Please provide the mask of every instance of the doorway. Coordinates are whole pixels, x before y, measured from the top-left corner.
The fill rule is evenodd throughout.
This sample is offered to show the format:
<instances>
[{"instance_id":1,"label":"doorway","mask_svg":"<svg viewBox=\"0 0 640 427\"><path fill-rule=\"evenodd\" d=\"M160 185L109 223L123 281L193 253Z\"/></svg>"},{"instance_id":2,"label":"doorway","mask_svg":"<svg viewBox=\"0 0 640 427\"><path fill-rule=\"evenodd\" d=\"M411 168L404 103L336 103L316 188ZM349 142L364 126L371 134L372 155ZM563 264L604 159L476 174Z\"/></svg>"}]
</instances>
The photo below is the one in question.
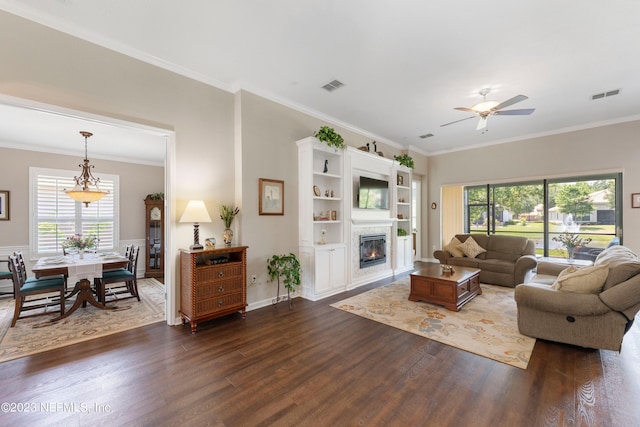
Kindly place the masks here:
<instances>
[{"instance_id":1,"label":"doorway","mask_svg":"<svg viewBox=\"0 0 640 427\"><path fill-rule=\"evenodd\" d=\"M0 135L0 146L6 148L69 155L78 155L77 140L67 137L85 129L93 129L95 134L106 134L113 135L113 141L136 139L136 144L127 143L127 148L118 147L114 144L103 144L99 147L93 146L90 150L92 157L131 163L141 163L149 165L149 149L144 148L145 143L150 144L153 152L157 153L159 165L164 168L165 217L165 234L166 238L165 257L170 253L176 253L177 248L173 248L172 237L174 230L172 218L175 214L175 204L171 198L175 165L175 135L173 131L79 111L0 94L0 108L4 120ZM168 324L175 324L176 298L173 263L167 262L164 270L166 293L165 318ZM120 153L131 153L129 159ZM143 158L148 160L144 163Z\"/></svg>"},{"instance_id":2,"label":"doorway","mask_svg":"<svg viewBox=\"0 0 640 427\"><path fill-rule=\"evenodd\" d=\"M412 213L411 224L413 224L413 228L411 231L413 238L413 260L421 260L421 242L422 238L421 233L421 223L418 219L422 218L421 211L421 176L413 175L411 189L412 187Z\"/></svg>"}]
</instances>

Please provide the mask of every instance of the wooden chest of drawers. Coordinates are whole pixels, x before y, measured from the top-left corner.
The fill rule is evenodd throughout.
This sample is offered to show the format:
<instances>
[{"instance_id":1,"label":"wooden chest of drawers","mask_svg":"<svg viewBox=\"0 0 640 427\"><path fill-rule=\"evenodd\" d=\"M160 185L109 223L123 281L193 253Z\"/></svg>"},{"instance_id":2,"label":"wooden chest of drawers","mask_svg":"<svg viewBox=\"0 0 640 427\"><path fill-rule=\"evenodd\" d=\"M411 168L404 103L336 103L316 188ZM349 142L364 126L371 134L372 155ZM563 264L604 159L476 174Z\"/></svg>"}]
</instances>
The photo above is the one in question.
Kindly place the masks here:
<instances>
[{"instance_id":1,"label":"wooden chest of drawers","mask_svg":"<svg viewBox=\"0 0 640 427\"><path fill-rule=\"evenodd\" d=\"M246 246L230 246L217 249L191 250L180 250L181 276L181 293L180 312L183 322L190 321L192 333L196 333L197 323L241 311L244 319L246 315Z\"/></svg>"}]
</instances>

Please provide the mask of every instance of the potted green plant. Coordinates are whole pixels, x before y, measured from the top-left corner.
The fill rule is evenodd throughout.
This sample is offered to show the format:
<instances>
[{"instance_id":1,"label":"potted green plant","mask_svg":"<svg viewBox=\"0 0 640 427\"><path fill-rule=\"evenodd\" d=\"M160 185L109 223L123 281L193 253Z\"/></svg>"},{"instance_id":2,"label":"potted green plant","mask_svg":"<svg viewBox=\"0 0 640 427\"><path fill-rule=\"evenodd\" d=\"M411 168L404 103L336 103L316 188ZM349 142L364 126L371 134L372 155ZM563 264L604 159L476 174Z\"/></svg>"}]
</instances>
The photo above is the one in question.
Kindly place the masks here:
<instances>
[{"instance_id":1,"label":"potted green plant","mask_svg":"<svg viewBox=\"0 0 640 427\"><path fill-rule=\"evenodd\" d=\"M276 279L278 283L277 297L273 302L274 308L280 300L280 279L282 276L282 280L287 290L287 297L290 307L294 307L290 295L291 291L295 291L295 286L299 286L301 282L301 267L300 262L296 255L292 253L285 255L274 255L268 259L267 264L270 283Z\"/></svg>"},{"instance_id":2,"label":"potted green plant","mask_svg":"<svg viewBox=\"0 0 640 427\"><path fill-rule=\"evenodd\" d=\"M412 157L407 154L402 154L398 156L394 155L394 160L398 161L399 164L407 167L411 169L414 169L414 161Z\"/></svg>"},{"instance_id":3,"label":"potted green plant","mask_svg":"<svg viewBox=\"0 0 640 427\"><path fill-rule=\"evenodd\" d=\"M341 149L345 149L346 145L342 136L335 131L334 129L327 126L322 126L314 135L318 140L326 142L329 147L334 147L335 150Z\"/></svg>"},{"instance_id":4,"label":"potted green plant","mask_svg":"<svg viewBox=\"0 0 640 427\"><path fill-rule=\"evenodd\" d=\"M226 246L230 246L232 241L233 236L233 232L230 228L235 216L239 214L239 208L232 204L228 205L224 204L220 206L220 217L223 221L225 226L225 230L223 232L223 240Z\"/></svg>"},{"instance_id":5,"label":"potted green plant","mask_svg":"<svg viewBox=\"0 0 640 427\"><path fill-rule=\"evenodd\" d=\"M408 234L408 233L405 229L399 228L397 230L397 236L407 236Z\"/></svg>"}]
</instances>

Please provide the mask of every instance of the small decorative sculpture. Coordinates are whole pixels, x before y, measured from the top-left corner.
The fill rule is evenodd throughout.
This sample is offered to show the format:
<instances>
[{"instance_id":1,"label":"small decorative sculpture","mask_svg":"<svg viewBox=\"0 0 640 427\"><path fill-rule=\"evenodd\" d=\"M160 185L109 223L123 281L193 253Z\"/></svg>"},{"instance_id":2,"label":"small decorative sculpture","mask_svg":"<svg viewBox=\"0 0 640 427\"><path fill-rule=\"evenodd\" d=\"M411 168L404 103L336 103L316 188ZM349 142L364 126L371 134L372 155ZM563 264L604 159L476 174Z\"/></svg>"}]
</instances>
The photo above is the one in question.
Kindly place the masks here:
<instances>
[{"instance_id":1,"label":"small decorative sculpture","mask_svg":"<svg viewBox=\"0 0 640 427\"><path fill-rule=\"evenodd\" d=\"M330 195L330 197L334 198L335 197L334 192L334 190L331 190Z\"/></svg>"},{"instance_id":2,"label":"small decorative sculpture","mask_svg":"<svg viewBox=\"0 0 640 427\"><path fill-rule=\"evenodd\" d=\"M376 141L373 141L374 151L375 152L377 152L377 148Z\"/></svg>"},{"instance_id":3,"label":"small decorative sculpture","mask_svg":"<svg viewBox=\"0 0 640 427\"><path fill-rule=\"evenodd\" d=\"M328 160L329 159L325 160L324 166L323 173L327 173L328 171Z\"/></svg>"},{"instance_id":4,"label":"small decorative sculpture","mask_svg":"<svg viewBox=\"0 0 640 427\"><path fill-rule=\"evenodd\" d=\"M368 143L366 144L367 150L369 153L370 151L370 144Z\"/></svg>"},{"instance_id":5,"label":"small decorative sculpture","mask_svg":"<svg viewBox=\"0 0 640 427\"><path fill-rule=\"evenodd\" d=\"M321 231L321 238L319 242L319 244L326 244L326 236L325 238L326 231L327 230L323 229Z\"/></svg>"}]
</instances>

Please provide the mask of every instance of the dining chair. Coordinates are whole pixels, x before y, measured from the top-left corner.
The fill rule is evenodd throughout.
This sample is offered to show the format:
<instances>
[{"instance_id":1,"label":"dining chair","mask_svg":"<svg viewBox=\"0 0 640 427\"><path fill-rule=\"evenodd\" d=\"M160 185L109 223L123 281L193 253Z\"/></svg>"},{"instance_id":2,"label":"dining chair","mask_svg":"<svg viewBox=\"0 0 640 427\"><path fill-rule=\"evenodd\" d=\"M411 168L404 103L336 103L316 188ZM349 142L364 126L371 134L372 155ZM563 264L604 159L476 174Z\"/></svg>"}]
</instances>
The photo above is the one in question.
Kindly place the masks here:
<instances>
[{"instance_id":1,"label":"dining chair","mask_svg":"<svg viewBox=\"0 0 640 427\"><path fill-rule=\"evenodd\" d=\"M139 246L132 246L129 255L129 262L126 269L121 269L104 271L102 279L100 279L98 285L99 299L103 304L107 302L106 299L107 295L114 296L115 300L136 297L140 302L140 297L138 291L136 275L139 251ZM118 295L130 293L130 295L119 299ZM117 286L112 286L107 288L107 284L117 284Z\"/></svg>"},{"instance_id":2,"label":"dining chair","mask_svg":"<svg viewBox=\"0 0 640 427\"><path fill-rule=\"evenodd\" d=\"M9 260L8 258L6 259L0 259L0 264L2 263L6 263L7 265L7 270L1 270L0 273L0 281L5 280L12 281L12 274L9 268ZM13 288L13 283L9 291L1 290L0 291L0 295L11 295L15 297L14 289Z\"/></svg>"},{"instance_id":3,"label":"dining chair","mask_svg":"<svg viewBox=\"0 0 640 427\"><path fill-rule=\"evenodd\" d=\"M66 275L62 274L44 277L45 278L38 279L34 277L28 277L27 270L23 255L21 251L15 251L14 256L16 257L21 268L20 271L22 276L23 282L27 283L35 281L39 281L51 279L61 279L65 282L65 288L67 284L67 279Z\"/></svg>"},{"instance_id":4,"label":"dining chair","mask_svg":"<svg viewBox=\"0 0 640 427\"><path fill-rule=\"evenodd\" d=\"M127 258L130 258L131 252L133 248L134 244L129 244L125 246L125 252L124 256ZM114 268L116 269L112 269L104 270L103 273L109 272L112 274L114 274L110 272L122 272L128 269L126 268Z\"/></svg>"},{"instance_id":5,"label":"dining chair","mask_svg":"<svg viewBox=\"0 0 640 427\"><path fill-rule=\"evenodd\" d=\"M23 318L36 316L53 313L46 310L50 305L59 305L59 309L60 316L64 315L65 309L65 283L63 277L55 277L39 279L31 278L27 283L24 279L27 271L23 271L18 256L13 255L9 257L9 267L12 274L12 279L14 284L15 304L14 314L11 327L15 326L16 322L19 318ZM42 312L27 316L20 317L20 313L36 309L46 309ZM53 293L58 293L57 300ZM27 297L37 296L37 298L29 298Z\"/></svg>"}]
</instances>

